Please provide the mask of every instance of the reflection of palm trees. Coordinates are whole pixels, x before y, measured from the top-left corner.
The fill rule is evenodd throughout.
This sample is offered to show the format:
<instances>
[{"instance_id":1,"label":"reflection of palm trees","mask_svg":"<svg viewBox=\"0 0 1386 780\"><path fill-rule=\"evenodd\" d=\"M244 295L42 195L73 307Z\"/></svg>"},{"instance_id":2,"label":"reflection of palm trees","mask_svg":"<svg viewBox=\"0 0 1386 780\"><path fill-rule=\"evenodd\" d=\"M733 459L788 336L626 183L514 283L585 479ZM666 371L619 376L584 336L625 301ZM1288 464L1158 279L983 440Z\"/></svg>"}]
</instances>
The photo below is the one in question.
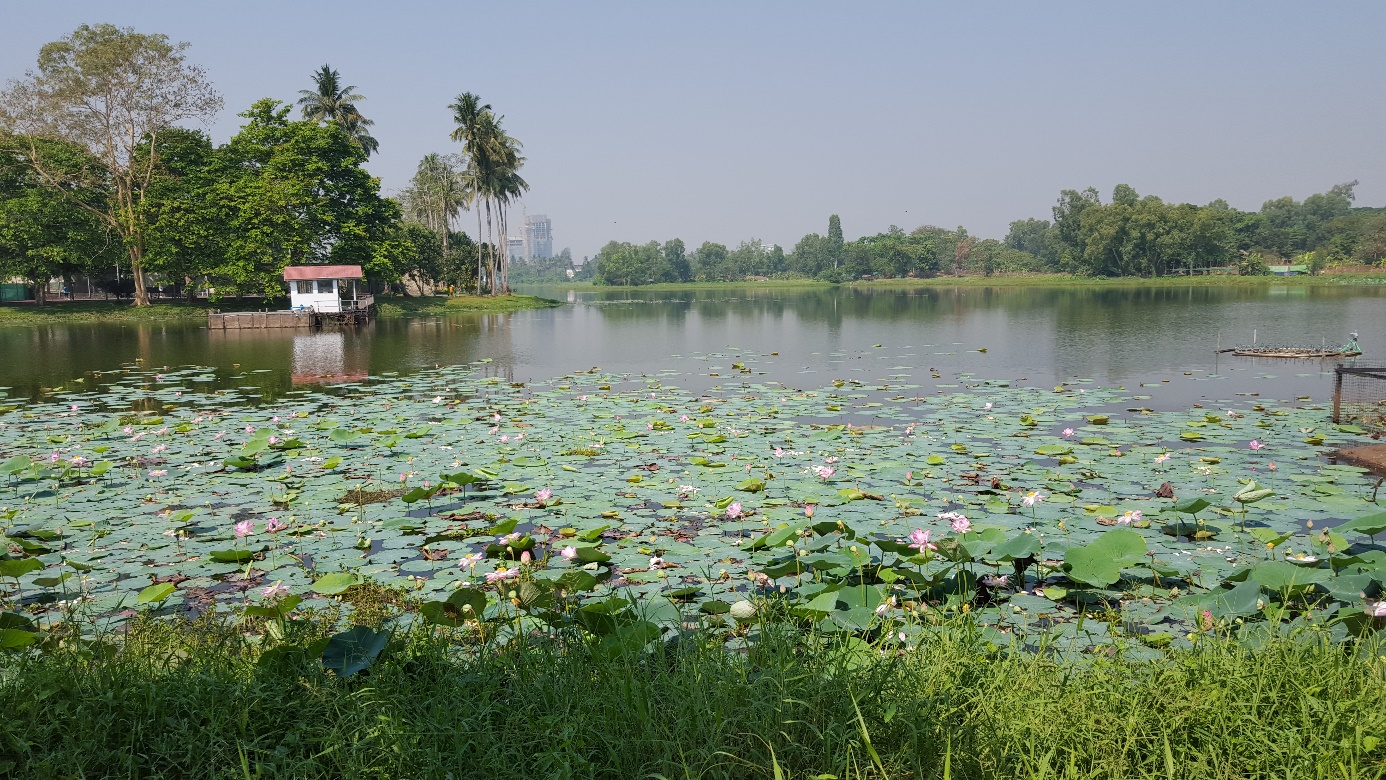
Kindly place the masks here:
<instances>
[{"instance_id":1,"label":"reflection of palm trees","mask_svg":"<svg viewBox=\"0 0 1386 780\"><path fill-rule=\"evenodd\" d=\"M314 74L315 88L310 90L300 90L298 105L302 107L304 118L310 121L322 123L335 123L342 127L354 143L363 149L368 157L378 149L378 141L368 133L368 129L374 122L363 117L355 104L366 98L355 92L356 86L342 85L339 72L325 64Z\"/></svg>"}]
</instances>

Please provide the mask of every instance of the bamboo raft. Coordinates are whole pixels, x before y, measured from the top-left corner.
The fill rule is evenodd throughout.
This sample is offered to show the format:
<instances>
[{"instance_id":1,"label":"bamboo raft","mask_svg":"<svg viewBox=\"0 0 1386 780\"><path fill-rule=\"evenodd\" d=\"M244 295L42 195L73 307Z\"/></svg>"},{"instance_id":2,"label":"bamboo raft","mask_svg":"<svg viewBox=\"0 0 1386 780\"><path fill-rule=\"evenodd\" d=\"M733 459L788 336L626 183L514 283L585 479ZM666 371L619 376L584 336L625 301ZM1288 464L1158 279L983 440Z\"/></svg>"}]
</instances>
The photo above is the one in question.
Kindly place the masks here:
<instances>
[{"instance_id":1,"label":"bamboo raft","mask_svg":"<svg viewBox=\"0 0 1386 780\"><path fill-rule=\"evenodd\" d=\"M1224 353L1231 353L1237 356L1285 358L1300 359L1316 359L1357 357L1363 353L1359 350L1349 350L1342 347L1275 346L1253 345L1255 346L1241 346L1219 350Z\"/></svg>"}]
</instances>

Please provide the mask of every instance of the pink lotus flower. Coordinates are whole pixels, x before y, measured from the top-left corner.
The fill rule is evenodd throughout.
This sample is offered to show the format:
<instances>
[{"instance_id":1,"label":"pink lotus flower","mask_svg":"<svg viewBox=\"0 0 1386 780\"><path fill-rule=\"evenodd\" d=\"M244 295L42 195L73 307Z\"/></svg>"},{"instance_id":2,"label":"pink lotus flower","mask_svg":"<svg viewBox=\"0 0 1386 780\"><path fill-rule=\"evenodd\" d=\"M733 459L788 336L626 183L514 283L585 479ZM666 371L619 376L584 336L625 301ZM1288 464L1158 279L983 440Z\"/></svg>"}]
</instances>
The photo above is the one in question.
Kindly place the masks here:
<instances>
[{"instance_id":1,"label":"pink lotus flower","mask_svg":"<svg viewBox=\"0 0 1386 780\"><path fill-rule=\"evenodd\" d=\"M247 425L243 430L247 433L253 433L257 430L255 426L251 425Z\"/></svg>"},{"instance_id":2,"label":"pink lotus flower","mask_svg":"<svg viewBox=\"0 0 1386 780\"><path fill-rule=\"evenodd\" d=\"M814 516L816 508L816 505L812 504L808 504L804 506L804 513L807 518L812 519Z\"/></svg>"},{"instance_id":3,"label":"pink lotus flower","mask_svg":"<svg viewBox=\"0 0 1386 780\"><path fill-rule=\"evenodd\" d=\"M784 457L785 451L780 447L775 447L773 453L774 457L779 458Z\"/></svg>"},{"instance_id":4,"label":"pink lotus flower","mask_svg":"<svg viewBox=\"0 0 1386 780\"><path fill-rule=\"evenodd\" d=\"M1379 601L1365 607L1364 610L1367 614L1374 618L1381 618L1386 617L1386 601Z\"/></svg>"},{"instance_id":5,"label":"pink lotus flower","mask_svg":"<svg viewBox=\"0 0 1386 780\"><path fill-rule=\"evenodd\" d=\"M1163 453L1157 456L1156 456L1154 460L1156 464L1162 464L1169 461L1171 457L1168 453Z\"/></svg>"},{"instance_id":6,"label":"pink lotus flower","mask_svg":"<svg viewBox=\"0 0 1386 780\"><path fill-rule=\"evenodd\" d=\"M993 403L989 402L987 402L984 406L984 411L990 411L993 407Z\"/></svg>"},{"instance_id":7,"label":"pink lotus flower","mask_svg":"<svg viewBox=\"0 0 1386 780\"><path fill-rule=\"evenodd\" d=\"M1267 469L1273 472L1277 470L1277 467L1274 461L1268 463Z\"/></svg>"},{"instance_id":8,"label":"pink lotus flower","mask_svg":"<svg viewBox=\"0 0 1386 780\"><path fill-rule=\"evenodd\" d=\"M1071 428L1066 428L1062 431L1062 435L1066 438L1072 437L1074 434L1074 430Z\"/></svg>"},{"instance_id":9,"label":"pink lotus flower","mask_svg":"<svg viewBox=\"0 0 1386 780\"><path fill-rule=\"evenodd\" d=\"M483 555L479 553L470 553L459 559L458 564L459 568L465 568L470 570L483 560Z\"/></svg>"},{"instance_id":10,"label":"pink lotus flower","mask_svg":"<svg viewBox=\"0 0 1386 780\"><path fill-rule=\"evenodd\" d=\"M513 544L523 537L520 532L514 532L498 538L498 544L508 546Z\"/></svg>"},{"instance_id":11,"label":"pink lotus flower","mask_svg":"<svg viewBox=\"0 0 1386 780\"><path fill-rule=\"evenodd\" d=\"M243 521L239 522L234 525L234 533L237 538L243 538L255 534L255 523L248 519Z\"/></svg>"},{"instance_id":12,"label":"pink lotus flower","mask_svg":"<svg viewBox=\"0 0 1386 780\"><path fill-rule=\"evenodd\" d=\"M50 463L57 463L62 457L56 452L50 453Z\"/></svg>"},{"instance_id":13,"label":"pink lotus flower","mask_svg":"<svg viewBox=\"0 0 1386 780\"><path fill-rule=\"evenodd\" d=\"M126 425L122 430L124 434L128 435L133 432L133 427Z\"/></svg>"},{"instance_id":14,"label":"pink lotus flower","mask_svg":"<svg viewBox=\"0 0 1386 780\"><path fill-rule=\"evenodd\" d=\"M79 408L77 404L72 404L70 407L70 411L74 412L78 412Z\"/></svg>"},{"instance_id":15,"label":"pink lotus flower","mask_svg":"<svg viewBox=\"0 0 1386 780\"><path fill-rule=\"evenodd\" d=\"M937 550L937 546L930 542L930 531L923 529L916 529L909 534L910 543L908 547L916 549L922 552L925 550Z\"/></svg>"},{"instance_id":16,"label":"pink lotus flower","mask_svg":"<svg viewBox=\"0 0 1386 780\"><path fill-rule=\"evenodd\" d=\"M735 519L743 516L743 508L741 503L733 501L726 509L726 515L728 518Z\"/></svg>"},{"instance_id":17,"label":"pink lotus flower","mask_svg":"<svg viewBox=\"0 0 1386 780\"><path fill-rule=\"evenodd\" d=\"M1140 510L1132 510L1134 511L1129 511L1116 519L1117 524L1128 525L1141 520L1143 515Z\"/></svg>"},{"instance_id":18,"label":"pink lotus flower","mask_svg":"<svg viewBox=\"0 0 1386 780\"><path fill-rule=\"evenodd\" d=\"M274 583L262 589L261 593L264 600L278 601L289 594L289 588L281 583L279 580Z\"/></svg>"},{"instance_id":19,"label":"pink lotus flower","mask_svg":"<svg viewBox=\"0 0 1386 780\"><path fill-rule=\"evenodd\" d=\"M219 440L225 436L226 432L222 431L214 434L214 440Z\"/></svg>"},{"instance_id":20,"label":"pink lotus flower","mask_svg":"<svg viewBox=\"0 0 1386 780\"><path fill-rule=\"evenodd\" d=\"M825 462L829 464L835 463L840 459L834 455L829 457L825 458Z\"/></svg>"},{"instance_id":21,"label":"pink lotus flower","mask_svg":"<svg viewBox=\"0 0 1386 780\"><path fill-rule=\"evenodd\" d=\"M656 556L650 558L648 568L652 570L662 568L667 564L662 557Z\"/></svg>"},{"instance_id":22,"label":"pink lotus flower","mask_svg":"<svg viewBox=\"0 0 1386 780\"><path fill-rule=\"evenodd\" d=\"M971 522L964 515L958 514L951 520L950 525L954 533L961 534L968 533L971 529Z\"/></svg>"},{"instance_id":23,"label":"pink lotus flower","mask_svg":"<svg viewBox=\"0 0 1386 780\"><path fill-rule=\"evenodd\" d=\"M685 423L689 422L690 419L688 415L683 415L679 418L681 423Z\"/></svg>"},{"instance_id":24,"label":"pink lotus flower","mask_svg":"<svg viewBox=\"0 0 1386 780\"><path fill-rule=\"evenodd\" d=\"M1022 504L1027 507L1034 507L1036 504L1041 503L1045 500L1046 496L1040 493L1031 491L1022 500Z\"/></svg>"},{"instance_id":25,"label":"pink lotus flower","mask_svg":"<svg viewBox=\"0 0 1386 780\"><path fill-rule=\"evenodd\" d=\"M981 578L982 584L991 589L999 589L1008 587L1009 583L1009 575L989 575Z\"/></svg>"},{"instance_id":26,"label":"pink lotus flower","mask_svg":"<svg viewBox=\"0 0 1386 780\"><path fill-rule=\"evenodd\" d=\"M579 397L579 400L584 402L588 400L588 396L584 394Z\"/></svg>"},{"instance_id":27,"label":"pink lotus flower","mask_svg":"<svg viewBox=\"0 0 1386 780\"><path fill-rule=\"evenodd\" d=\"M280 417L276 415L277 416L273 416L271 422L274 423L279 423L280 421Z\"/></svg>"},{"instance_id":28,"label":"pink lotus flower","mask_svg":"<svg viewBox=\"0 0 1386 780\"><path fill-rule=\"evenodd\" d=\"M539 502L546 504L552 497L552 491L548 489L542 489L536 492L535 497Z\"/></svg>"},{"instance_id":29,"label":"pink lotus flower","mask_svg":"<svg viewBox=\"0 0 1386 780\"><path fill-rule=\"evenodd\" d=\"M571 560L577 557L577 551L575 547L571 545L563 547L560 553L561 557L568 560Z\"/></svg>"},{"instance_id":30,"label":"pink lotus flower","mask_svg":"<svg viewBox=\"0 0 1386 780\"><path fill-rule=\"evenodd\" d=\"M268 444L273 445L280 443L281 440L277 437L272 435L268 439Z\"/></svg>"},{"instance_id":31,"label":"pink lotus flower","mask_svg":"<svg viewBox=\"0 0 1386 780\"><path fill-rule=\"evenodd\" d=\"M515 442L522 441L525 437L525 433L522 431L515 436Z\"/></svg>"},{"instance_id":32,"label":"pink lotus flower","mask_svg":"<svg viewBox=\"0 0 1386 780\"><path fill-rule=\"evenodd\" d=\"M270 517L264 529L267 533L274 534L286 530L289 526L276 517Z\"/></svg>"},{"instance_id":33,"label":"pink lotus flower","mask_svg":"<svg viewBox=\"0 0 1386 780\"><path fill-rule=\"evenodd\" d=\"M499 440L503 443L508 443L509 441L509 436L507 435L501 435Z\"/></svg>"},{"instance_id":34,"label":"pink lotus flower","mask_svg":"<svg viewBox=\"0 0 1386 780\"><path fill-rule=\"evenodd\" d=\"M818 477L825 481L832 477L836 473L833 468L826 466L814 466L812 470Z\"/></svg>"},{"instance_id":35,"label":"pink lotus flower","mask_svg":"<svg viewBox=\"0 0 1386 780\"><path fill-rule=\"evenodd\" d=\"M1257 451L1264 448L1265 444L1264 446L1259 440L1251 440L1248 446L1253 451Z\"/></svg>"},{"instance_id":36,"label":"pink lotus flower","mask_svg":"<svg viewBox=\"0 0 1386 780\"><path fill-rule=\"evenodd\" d=\"M523 564L527 564L532 561L532 557L530 552L526 550L521 553L520 562Z\"/></svg>"},{"instance_id":37,"label":"pink lotus flower","mask_svg":"<svg viewBox=\"0 0 1386 780\"><path fill-rule=\"evenodd\" d=\"M486 574L485 578L487 583L493 583L516 578L520 575L520 569L509 569L491 572Z\"/></svg>"},{"instance_id":38,"label":"pink lotus flower","mask_svg":"<svg viewBox=\"0 0 1386 780\"><path fill-rule=\"evenodd\" d=\"M912 471L907 471L905 475L905 479L907 482L912 480Z\"/></svg>"},{"instance_id":39,"label":"pink lotus flower","mask_svg":"<svg viewBox=\"0 0 1386 780\"><path fill-rule=\"evenodd\" d=\"M157 455L167 450L168 449L167 445L161 444L156 446L151 450L151 454Z\"/></svg>"},{"instance_id":40,"label":"pink lotus flower","mask_svg":"<svg viewBox=\"0 0 1386 780\"><path fill-rule=\"evenodd\" d=\"M156 469L148 471L148 476L156 478L166 476L168 473L168 471L164 469Z\"/></svg>"},{"instance_id":41,"label":"pink lotus flower","mask_svg":"<svg viewBox=\"0 0 1386 780\"><path fill-rule=\"evenodd\" d=\"M72 465L80 468L85 465L88 461L85 457L78 455L80 456L74 456L71 460Z\"/></svg>"}]
</instances>

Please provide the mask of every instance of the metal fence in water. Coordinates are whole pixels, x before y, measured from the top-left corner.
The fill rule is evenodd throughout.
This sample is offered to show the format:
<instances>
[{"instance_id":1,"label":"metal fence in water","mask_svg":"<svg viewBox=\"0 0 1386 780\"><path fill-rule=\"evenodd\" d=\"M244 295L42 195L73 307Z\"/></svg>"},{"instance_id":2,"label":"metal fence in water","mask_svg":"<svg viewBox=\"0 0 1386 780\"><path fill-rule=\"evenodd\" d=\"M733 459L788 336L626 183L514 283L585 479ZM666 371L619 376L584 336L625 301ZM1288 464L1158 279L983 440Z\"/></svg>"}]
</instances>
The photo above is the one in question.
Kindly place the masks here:
<instances>
[{"instance_id":1,"label":"metal fence in water","mask_svg":"<svg viewBox=\"0 0 1386 780\"><path fill-rule=\"evenodd\" d=\"M1376 433L1386 433L1386 362L1356 360L1336 367L1333 403L1333 421L1337 424L1355 424Z\"/></svg>"}]
</instances>

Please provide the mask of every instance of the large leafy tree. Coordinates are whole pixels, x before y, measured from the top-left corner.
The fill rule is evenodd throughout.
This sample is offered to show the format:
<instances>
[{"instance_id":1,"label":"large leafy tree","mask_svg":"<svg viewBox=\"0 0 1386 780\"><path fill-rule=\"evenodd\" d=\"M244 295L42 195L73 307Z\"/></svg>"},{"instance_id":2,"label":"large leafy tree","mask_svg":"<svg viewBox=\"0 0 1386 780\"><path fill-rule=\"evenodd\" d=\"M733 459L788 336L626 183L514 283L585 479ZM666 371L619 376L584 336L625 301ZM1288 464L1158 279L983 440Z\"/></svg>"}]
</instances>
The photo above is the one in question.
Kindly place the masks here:
<instances>
[{"instance_id":1,"label":"large leafy tree","mask_svg":"<svg viewBox=\"0 0 1386 780\"><path fill-rule=\"evenodd\" d=\"M88 272L120 256L120 243L112 239L102 222L88 210L77 205L77 199L89 204L98 203L106 190L101 179L89 180L81 192L61 192L49 186L25 155L12 151L0 151L0 277L20 277L34 284L37 304L44 303L47 284L55 277L69 278L75 274ZM32 146L39 149L49 170L59 170L72 180L78 180L83 171L99 170L84 149L69 142L35 139Z\"/></svg>"},{"instance_id":2,"label":"large leafy tree","mask_svg":"<svg viewBox=\"0 0 1386 780\"><path fill-rule=\"evenodd\" d=\"M282 294L282 270L287 264L322 263L362 264L376 283L393 281L394 264L380 262L382 249L399 217L398 205L379 195L379 182L361 167L366 155L339 125L290 120L288 105L265 98L240 115L248 122L217 154L208 175L207 217L219 230L223 260L208 272L219 294Z\"/></svg>"},{"instance_id":3,"label":"large leafy tree","mask_svg":"<svg viewBox=\"0 0 1386 780\"><path fill-rule=\"evenodd\" d=\"M325 64L313 74L314 88L309 90L300 90L298 103L306 120L321 123L335 123L341 127L352 141L364 151L367 157L378 150L378 142L369 132L369 128L375 123L362 115L357 104L367 98L356 92L357 87L353 85L344 85L339 72Z\"/></svg>"},{"instance_id":4,"label":"large leafy tree","mask_svg":"<svg viewBox=\"0 0 1386 780\"><path fill-rule=\"evenodd\" d=\"M2 147L25 157L37 180L102 222L121 241L132 271L137 306L149 304L145 271L145 197L161 163L157 152L161 136L186 121L207 121L222 107L221 99L207 80L204 71L186 60L187 43L171 43L165 35L136 33L133 29L104 24L80 27L70 35L41 47L36 67L0 94L0 130L6 131ZM65 164L69 153L40 142L44 139L64 140L85 150L101 171L105 186L97 189L86 186L95 173L88 167L73 168ZM140 154L146 145L156 153Z\"/></svg>"}]
</instances>

